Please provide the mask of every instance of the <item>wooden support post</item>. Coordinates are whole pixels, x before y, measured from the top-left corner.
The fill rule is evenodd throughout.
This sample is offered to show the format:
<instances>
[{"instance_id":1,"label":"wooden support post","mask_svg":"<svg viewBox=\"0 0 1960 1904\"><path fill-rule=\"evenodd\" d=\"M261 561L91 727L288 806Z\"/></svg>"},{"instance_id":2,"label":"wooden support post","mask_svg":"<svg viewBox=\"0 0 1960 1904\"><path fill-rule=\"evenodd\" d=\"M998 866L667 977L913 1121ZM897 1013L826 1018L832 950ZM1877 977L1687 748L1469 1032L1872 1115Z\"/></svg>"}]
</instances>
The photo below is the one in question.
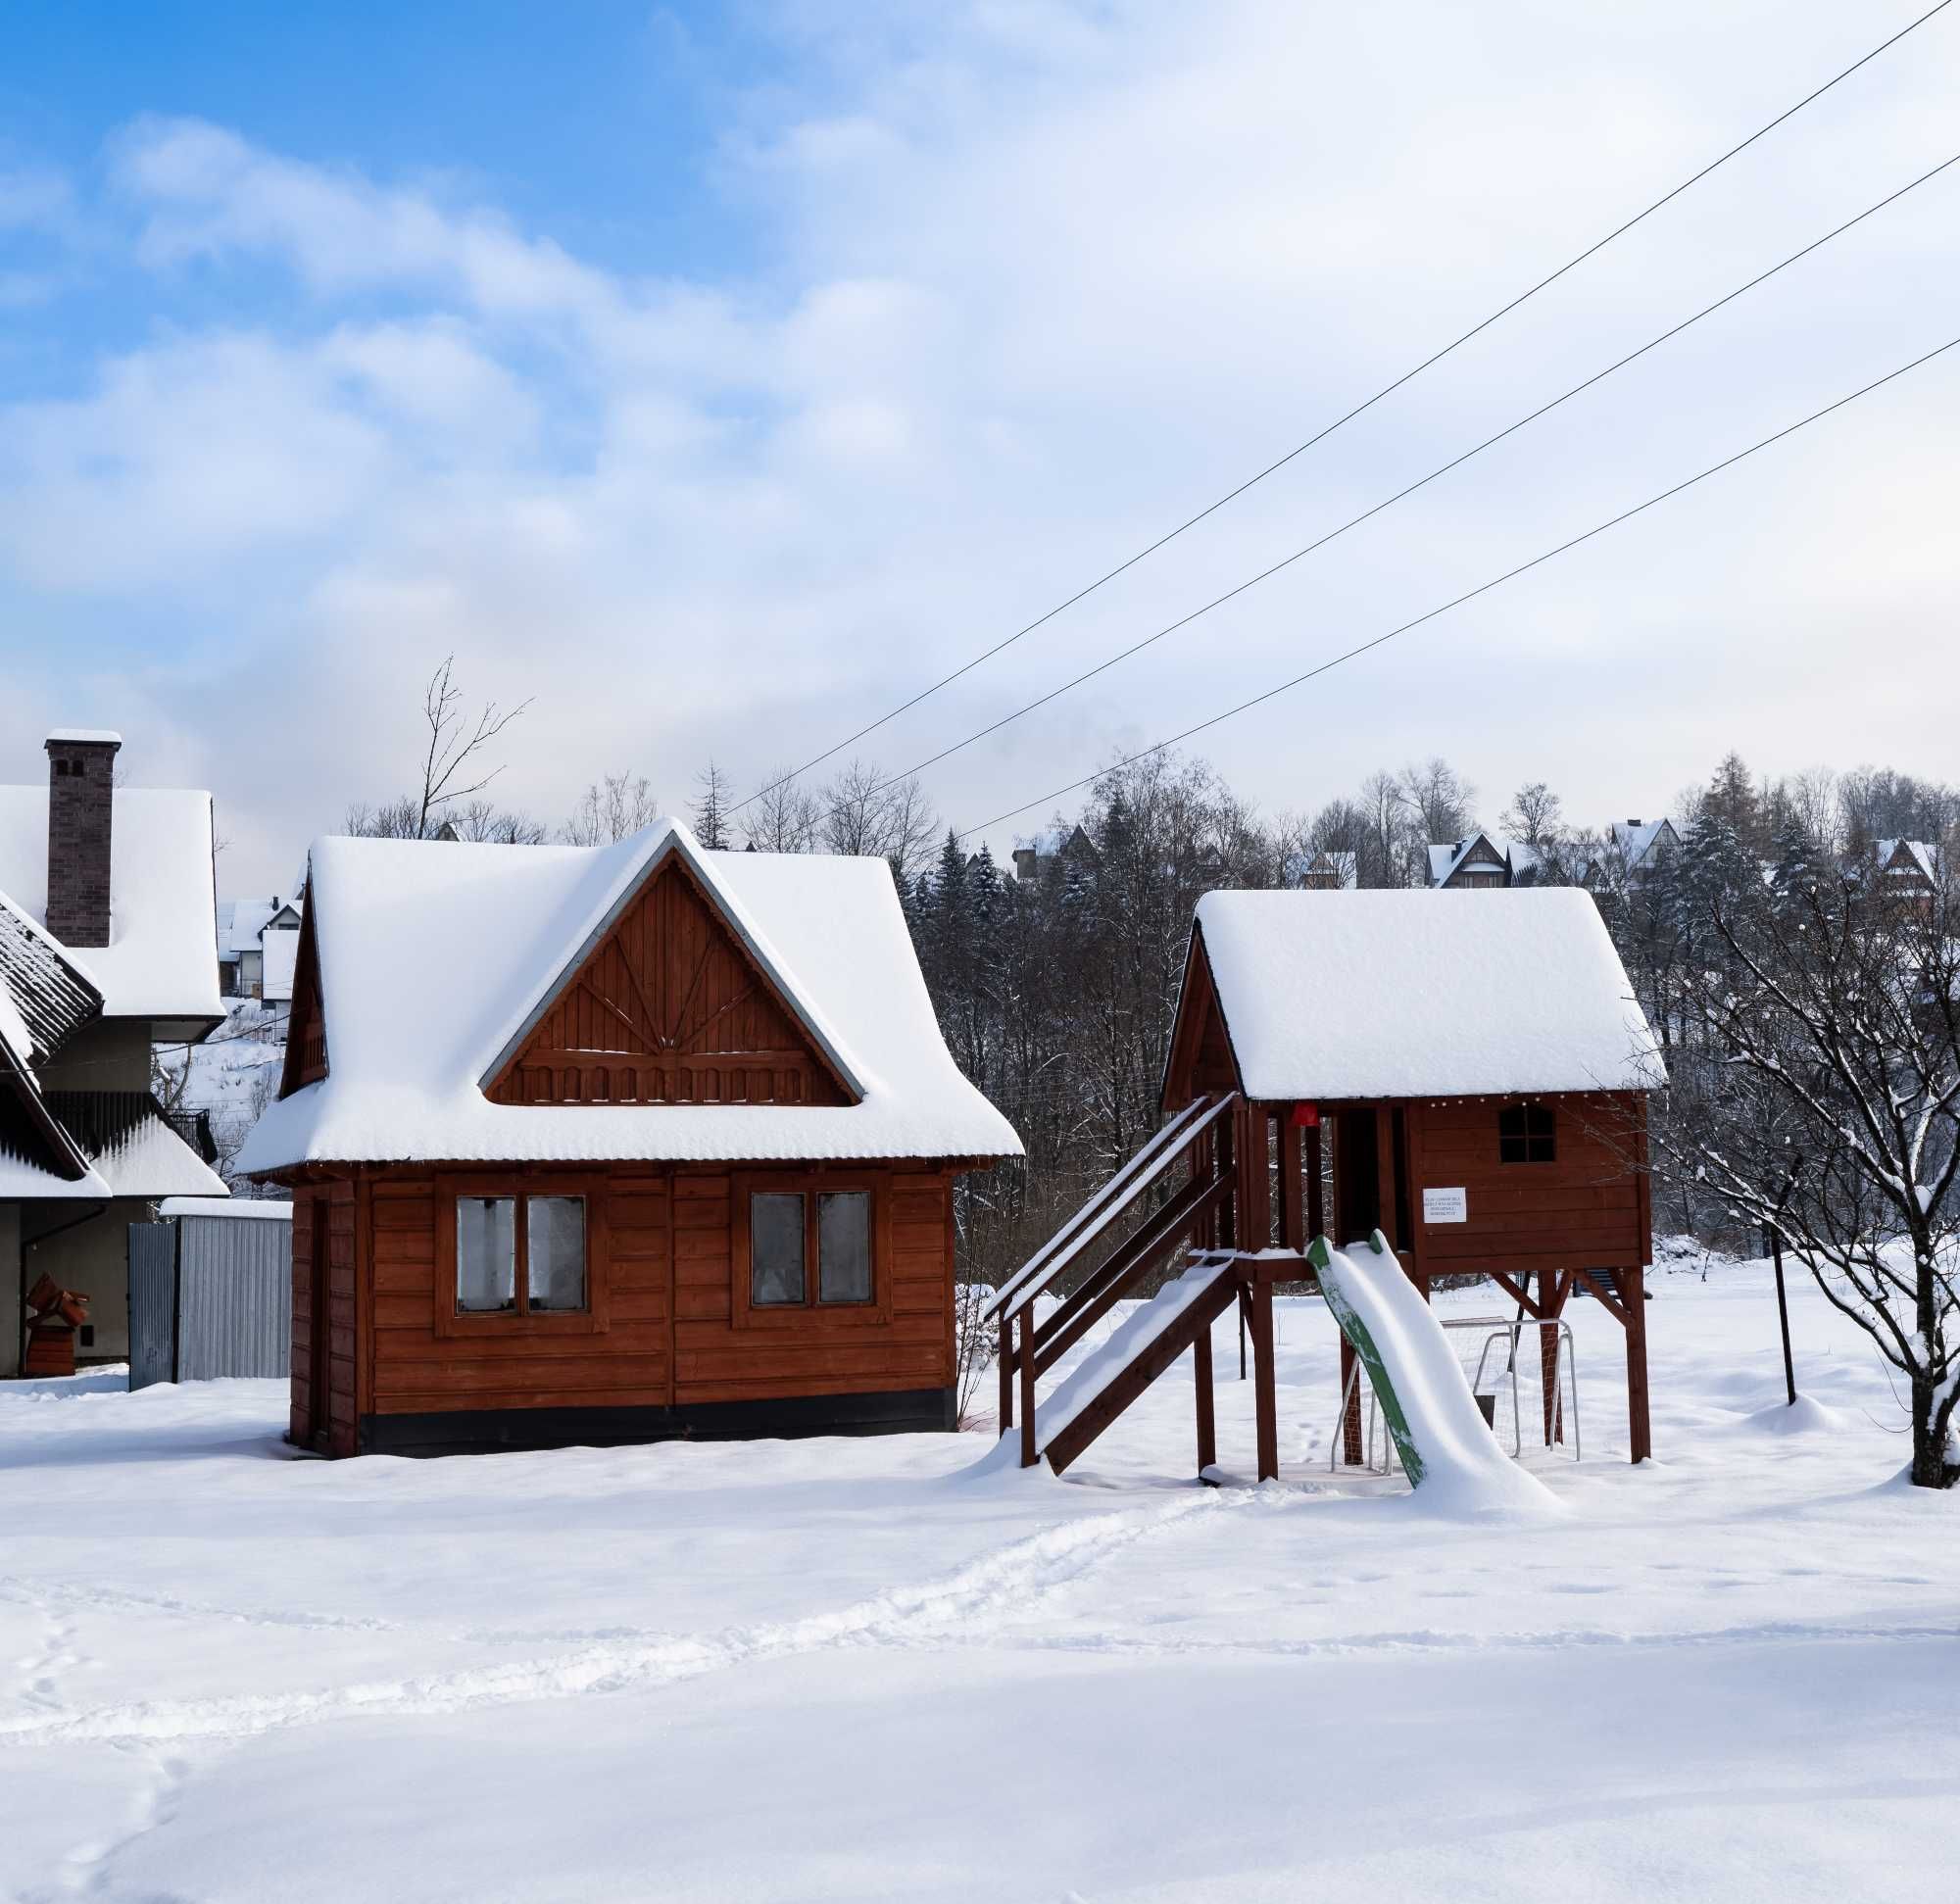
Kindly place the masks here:
<instances>
[{"instance_id":1,"label":"wooden support post","mask_svg":"<svg viewBox=\"0 0 1960 1904\"><path fill-rule=\"evenodd\" d=\"M1279 1465L1272 1283L1260 1278L1253 1283L1253 1336L1257 1459L1257 1480L1277 1479Z\"/></svg>"},{"instance_id":2,"label":"wooden support post","mask_svg":"<svg viewBox=\"0 0 1960 1904\"><path fill-rule=\"evenodd\" d=\"M1242 1102L1237 1113L1242 1121L1235 1146L1238 1164L1239 1208L1237 1222L1238 1248L1250 1252L1269 1247L1271 1237L1270 1159L1270 1113L1266 1105Z\"/></svg>"},{"instance_id":3,"label":"wooden support post","mask_svg":"<svg viewBox=\"0 0 1960 1904\"><path fill-rule=\"evenodd\" d=\"M1282 1245L1290 1249L1303 1250L1306 1243L1301 1163L1301 1130L1293 1122L1291 1113L1282 1111L1278 1121L1278 1159Z\"/></svg>"},{"instance_id":4,"label":"wooden support post","mask_svg":"<svg viewBox=\"0 0 1960 1904\"><path fill-rule=\"evenodd\" d=\"M1376 1129L1377 1224L1392 1250L1398 1249L1402 1240L1397 1233L1396 1210L1395 1176L1394 1114L1388 1106L1380 1106L1374 1112Z\"/></svg>"},{"instance_id":5,"label":"wooden support post","mask_svg":"<svg viewBox=\"0 0 1960 1904\"><path fill-rule=\"evenodd\" d=\"M1196 1397L1197 1463L1200 1477L1216 1465L1216 1442L1211 1330L1208 1325L1201 1329L1192 1344Z\"/></svg>"},{"instance_id":6,"label":"wooden support post","mask_svg":"<svg viewBox=\"0 0 1960 1904\"><path fill-rule=\"evenodd\" d=\"M1325 1216L1323 1206L1321 1127L1316 1123L1304 1131L1306 1153L1305 1169L1306 1179L1307 1228L1310 1240L1326 1234Z\"/></svg>"},{"instance_id":7,"label":"wooden support post","mask_svg":"<svg viewBox=\"0 0 1960 1904\"><path fill-rule=\"evenodd\" d=\"M1036 1437L1035 1357L1034 1336L1035 1326L1034 1302L1032 1296L1020 1312L1019 1356L1021 1468L1037 1466L1039 1458Z\"/></svg>"},{"instance_id":8,"label":"wooden support post","mask_svg":"<svg viewBox=\"0 0 1960 1904\"><path fill-rule=\"evenodd\" d=\"M1637 1464L1651 1457L1642 1269L1635 1267L1618 1271L1617 1280L1621 1302L1626 1314L1627 1361L1631 1460Z\"/></svg>"},{"instance_id":9,"label":"wooden support post","mask_svg":"<svg viewBox=\"0 0 1960 1904\"><path fill-rule=\"evenodd\" d=\"M1562 1440L1562 1401L1558 1374L1559 1313L1562 1306L1561 1281L1557 1272L1542 1271L1540 1275L1540 1352L1544 1444L1549 1447Z\"/></svg>"},{"instance_id":10,"label":"wooden support post","mask_svg":"<svg viewBox=\"0 0 1960 1904\"><path fill-rule=\"evenodd\" d=\"M999 1432L1004 1436L1014 1427L1014 1395L1011 1314L1004 1310L1000 1316L1000 1339L998 1360L999 1397Z\"/></svg>"},{"instance_id":11,"label":"wooden support post","mask_svg":"<svg viewBox=\"0 0 1960 1904\"><path fill-rule=\"evenodd\" d=\"M1349 1394L1349 1384L1353 1381L1356 1362L1355 1352L1344 1333L1340 1344L1340 1375L1341 1392L1348 1397L1342 1420L1343 1461L1348 1466L1360 1466L1364 1457L1360 1386L1357 1382Z\"/></svg>"}]
</instances>

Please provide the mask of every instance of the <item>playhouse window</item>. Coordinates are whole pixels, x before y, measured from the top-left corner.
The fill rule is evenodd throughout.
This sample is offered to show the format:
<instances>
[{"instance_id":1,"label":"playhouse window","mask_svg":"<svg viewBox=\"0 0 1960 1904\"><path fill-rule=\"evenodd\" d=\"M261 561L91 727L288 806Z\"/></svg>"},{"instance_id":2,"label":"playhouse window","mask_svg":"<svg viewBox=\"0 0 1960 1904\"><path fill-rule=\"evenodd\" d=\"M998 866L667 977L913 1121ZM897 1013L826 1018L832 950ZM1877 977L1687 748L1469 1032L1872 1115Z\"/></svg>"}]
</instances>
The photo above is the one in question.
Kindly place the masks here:
<instances>
[{"instance_id":1,"label":"playhouse window","mask_svg":"<svg viewBox=\"0 0 1960 1904\"><path fill-rule=\"evenodd\" d=\"M1549 1162L1555 1160L1554 1115L1550 1106L1540 1103L1527 1103L1501 1109L1498 1114L1499 1156L1502 1163Z\"/></svg>"},{"instance_id":2,"label":"playhouse window","mask_svg":"<svg viewBox=\"0 0 1960 1904\"><path fill-rule=\"evenodd\" d=\"M585 1198L579 1196L467 1196L458 1198L456 1208L456 1305L458 1314L508 1313L521 1315L584 1311L587 1305Z\"/></svg>"},{"instance_id":3,"label":"playhouse window","mask_svg":"<svg viewBox=\"0 0 1960 1904\"><path fill-rule=\"evenodd\" d=\"M754 1307L802 1306L813 1299L820 1304L861 1304L873 1301L870 1192L855 1190L811 1193L754 1192L749 1199L750 1301Z\"/></svg>"}]
</instances>

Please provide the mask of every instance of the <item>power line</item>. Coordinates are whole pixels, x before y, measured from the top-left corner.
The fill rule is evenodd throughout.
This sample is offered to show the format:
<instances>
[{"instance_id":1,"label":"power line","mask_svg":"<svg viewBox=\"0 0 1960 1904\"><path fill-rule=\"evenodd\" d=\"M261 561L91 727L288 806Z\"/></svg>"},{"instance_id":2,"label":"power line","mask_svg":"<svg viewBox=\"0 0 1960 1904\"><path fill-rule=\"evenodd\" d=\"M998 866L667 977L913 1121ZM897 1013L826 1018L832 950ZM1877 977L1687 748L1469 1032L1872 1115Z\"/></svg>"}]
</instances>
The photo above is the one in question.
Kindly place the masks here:
<instances>
[{"instance_id":1,"label":"power line","mask_svg":"<svg viewBox=\"0 0 1960 1904\"><path fill-rule=\"evenodd\" d=\"M1957 153L1708 305L1438 467L1202 605L989 724L917 762L870 790L872 798L996 733L1246 593L1483 453L1683 332L1960 162Z\"/></svg>"},{"instance_id":2,"label":"power line","mask_svg":"<svg viewBox=\"0 0 1960 1904\"><path fill-rule=\"evenodd\" d=\"M1162 752L1299 686L1542 565L1672 498L1883 387L1960 345L1960 335L1680 482L1442 605L1223 711L1094 772L960 832L962 842L992 827L1095 783L1108 773Z\"/></svg>"},{"instance_id":3,"label":"power line","mask_svg":"<svg viewBox=\"0 0 1960 1904\"><path fill-rule=\"evenodd\" d=\"M1944 10L1952 0L1938 0L1936 4L1642 210L1452 340L1271 464L1041 615L800 766L762 786L728 809L731 814L797 779L898 717L1038 629L1221 510L1440 362L1653 215Z\"/></svg>"}]
</instances>

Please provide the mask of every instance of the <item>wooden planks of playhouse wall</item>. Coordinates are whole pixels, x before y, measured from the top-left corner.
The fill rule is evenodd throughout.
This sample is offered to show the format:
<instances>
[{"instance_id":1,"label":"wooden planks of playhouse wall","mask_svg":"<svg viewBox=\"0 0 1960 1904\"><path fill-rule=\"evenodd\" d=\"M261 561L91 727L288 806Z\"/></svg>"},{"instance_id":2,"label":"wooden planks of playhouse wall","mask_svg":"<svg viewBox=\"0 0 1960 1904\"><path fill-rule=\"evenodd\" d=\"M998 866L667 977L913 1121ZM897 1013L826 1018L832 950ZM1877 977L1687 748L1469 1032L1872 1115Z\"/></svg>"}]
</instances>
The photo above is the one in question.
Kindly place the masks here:
<instances>
[{"instance_id":1,"label":"wooden planks of playhouse wall","mask_svg":"<svg viewBox=\"0 0 1960 1904\"><path fill-rule=\"evenodd\" d=\"M358 1423L368 1417L506 1409L648 1408L945 1388L955 1379L951 1167L837 1168L833 1174L805 1165L779 1171L712 1168L368 1171L298 1196L330 1197L333 1223L333 1453L354 1453ZM453 1319L453 1226L442 1219L457 1195L580 1194L587 1197L589 1315ZM737 1200L753 1190L826 1187L873 1190L873 1302L751 1312L745 1299L746 1255ZM295 1221L294 1435L306 1426L308 1223Z\"/></svg>"},{"instance_id":2,"label":"wooden planks of playhouse wall","mask_svg":"<svg viewBox=\"0 0 1960 1904\"><path fill-rule=\"evenodd\" d=\"M1652 1261L1643 1103L1637 1094L1574 1093L1538 1098L1555 1111L1556 1154L1549 1162L1504 1163L1498 1155L1498 1115L1515 1098L1495 1098L1411 1101L1406 1108L1414 1252L1422 1271L1435 1275L1483 1271L1639 1266ZM1467 1221L1427 1224L1421 1215L1424 1189L1460 1188L1466 1193Z\"/></svg>"}]
</instances>

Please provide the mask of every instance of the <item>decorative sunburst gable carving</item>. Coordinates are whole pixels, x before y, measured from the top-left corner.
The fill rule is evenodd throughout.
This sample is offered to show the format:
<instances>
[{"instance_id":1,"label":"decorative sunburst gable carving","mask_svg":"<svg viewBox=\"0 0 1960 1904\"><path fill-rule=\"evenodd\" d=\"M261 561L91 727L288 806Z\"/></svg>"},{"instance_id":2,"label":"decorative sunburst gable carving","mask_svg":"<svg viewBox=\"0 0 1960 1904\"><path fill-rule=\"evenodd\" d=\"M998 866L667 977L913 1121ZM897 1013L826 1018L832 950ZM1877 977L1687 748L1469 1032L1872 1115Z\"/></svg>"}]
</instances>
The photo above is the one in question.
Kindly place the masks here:
<instances>
[{"instance_id":1,"label":"decorative sunburst gable carving","mask_svg":"<svg viewBox=\"0 0 1960 1904\"><path fill-rule=\"evenodd\" d=\"M858 1100L851 1085L682 853L668 851L581 960L560 977L513 1052L494 1069L484 1088L492 1101L508 1104L849 1104Z\"/></svg>"}]
</instances>

